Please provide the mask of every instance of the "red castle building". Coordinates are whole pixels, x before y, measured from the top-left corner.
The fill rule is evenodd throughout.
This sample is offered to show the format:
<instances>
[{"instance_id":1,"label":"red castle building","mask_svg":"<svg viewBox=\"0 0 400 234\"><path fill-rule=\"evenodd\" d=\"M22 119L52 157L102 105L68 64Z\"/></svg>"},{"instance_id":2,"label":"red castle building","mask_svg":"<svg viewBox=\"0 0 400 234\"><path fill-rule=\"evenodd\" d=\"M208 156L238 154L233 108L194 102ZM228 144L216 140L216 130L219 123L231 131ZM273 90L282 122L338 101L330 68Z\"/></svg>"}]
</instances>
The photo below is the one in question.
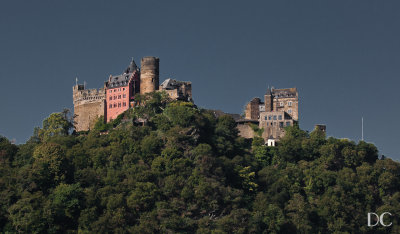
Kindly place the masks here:
<instances>
[{"instance_id":1,"label":"red castle building","mask_svg":"<svg viewBox=\"0 0 400 234\"><path fill-rule=\"evenodd\" d=\"M130 64L123 74L115 76L110 76L107 82L105 82L106 94L106 122L110 121L128 109L131 104L134 100L134 95L140 92L139 70L136 65L133 59Z\"/></svg>"}]
</instances>

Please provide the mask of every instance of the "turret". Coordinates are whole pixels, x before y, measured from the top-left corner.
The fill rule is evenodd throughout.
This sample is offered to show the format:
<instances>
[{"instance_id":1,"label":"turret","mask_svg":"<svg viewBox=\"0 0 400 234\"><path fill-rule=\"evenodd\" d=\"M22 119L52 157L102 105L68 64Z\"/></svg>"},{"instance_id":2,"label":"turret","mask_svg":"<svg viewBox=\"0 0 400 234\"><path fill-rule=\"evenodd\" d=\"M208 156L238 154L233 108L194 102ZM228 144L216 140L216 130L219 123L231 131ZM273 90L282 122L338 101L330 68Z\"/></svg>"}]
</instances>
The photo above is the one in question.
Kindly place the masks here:
<instances>
[{"instance_id":1,"label":"turret","mask_svg":"<svg viewBox=\"0 0 400 234\"><path fill-rule=\"evenodd\" d=\"M159 87L159 58L153 57L143 57L141 61L140 83L140 94L143 94L156 91Z\"/></svg>"},{"instance_id":2,"label":"turret","mask_svg":"<svg viewBox=\"0 0 400 234\"><path fill-rule=\"evenodd\" d=\"M267 112L273 111L273 99L271 90L268 86L267 92L264 97L265 109L266 113Z\"/></svg>"},{"instance_id":3,"label":"turret","mask_svg":"<svg viewBox=\"0 0 400 234\"><path fill-rule=\"evenodd\" d=\"M133 72L138 70L137 67L136 62L135 64L133 57L132 60L128 67L125 71L126 74L133 73Z\"/></svg>"}]
</instances>

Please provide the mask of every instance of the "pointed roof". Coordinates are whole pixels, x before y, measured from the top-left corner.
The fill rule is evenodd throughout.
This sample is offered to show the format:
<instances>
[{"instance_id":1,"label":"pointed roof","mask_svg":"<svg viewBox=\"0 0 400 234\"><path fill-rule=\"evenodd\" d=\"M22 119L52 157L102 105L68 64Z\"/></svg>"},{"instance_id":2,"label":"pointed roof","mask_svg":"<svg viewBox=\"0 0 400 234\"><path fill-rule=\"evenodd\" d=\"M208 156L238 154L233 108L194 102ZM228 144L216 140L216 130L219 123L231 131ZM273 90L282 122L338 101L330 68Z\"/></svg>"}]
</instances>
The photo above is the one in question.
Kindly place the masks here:
<instances>
[{"instance_id":1,"label":"pointed roof","mask_svg":"<svg viewBox=\"0 0 400 234\"><path fill-rule=\"evenodd\" d=\"M137 66L133 58L132 58L131 62L128 67L125 71L125 73L132 73L137 70L138 70Z\"/></svg>"},{"instance_id":2,"label":"pointed roof","mask_svg":"<svg viewBox=\"0 0 400 234\"><path fill-rule=\"evenodd\" d=\"M270 87L268 86L266 95L271 95L272 94L271 91Z\"/></svg>"}]
</instances>

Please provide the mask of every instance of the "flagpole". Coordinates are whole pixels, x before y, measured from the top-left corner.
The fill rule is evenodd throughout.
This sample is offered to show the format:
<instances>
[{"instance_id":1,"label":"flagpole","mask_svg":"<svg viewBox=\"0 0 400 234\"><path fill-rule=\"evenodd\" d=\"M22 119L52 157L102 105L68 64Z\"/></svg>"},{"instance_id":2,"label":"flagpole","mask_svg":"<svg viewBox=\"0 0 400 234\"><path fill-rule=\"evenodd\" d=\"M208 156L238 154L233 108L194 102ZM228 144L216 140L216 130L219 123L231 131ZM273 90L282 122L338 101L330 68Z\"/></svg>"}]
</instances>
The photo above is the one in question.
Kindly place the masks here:
<instances>
[{"instance_id":1,"label":"flagpole","mask_svg":"<svg viewBox=\"0 0 400 234\"><path fill-rule=\"evenodd\" d=\"M363 128L363 116L362 118L362 141L364 141L364 137Z\"/></svg>"}]
</instances>

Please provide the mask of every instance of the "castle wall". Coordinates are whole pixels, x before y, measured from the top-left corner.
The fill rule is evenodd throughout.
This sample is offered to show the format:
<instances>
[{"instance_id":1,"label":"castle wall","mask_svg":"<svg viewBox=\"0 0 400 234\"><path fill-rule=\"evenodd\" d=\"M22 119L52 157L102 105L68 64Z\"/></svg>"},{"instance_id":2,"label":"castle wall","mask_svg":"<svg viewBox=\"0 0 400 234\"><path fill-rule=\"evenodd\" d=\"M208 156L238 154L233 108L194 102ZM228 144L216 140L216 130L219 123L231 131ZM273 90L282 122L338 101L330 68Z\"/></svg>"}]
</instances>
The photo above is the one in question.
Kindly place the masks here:
<instances>
[{"instance_id":1,"label":"castle wall","mask_svg":"<svg viewBox=\"0 0 400 234\"><path fill-rule=\"evenodd\" d=\"M170 90L161 90L164 91L168 94L171 99L176 100L179 98L178 89L174 89Z\"/></svg>"},{"instance_id":2,"label":"castle wall","mask_svg":"<svg viewBox=\"0 0 400 234\"><path fill-rule=\"evenodd\" d=\"M98 89L100 90L94 89L87 89L82 85L74 85L73 90L74 118L74 126L76 131L86 131L92 129L98 117L106 115L105 102L105 92L104 88Z\"/></svg>"},{"instance_id":3,"label":"castle wall","mask_svg":"<svg viewBox=\"0 0 400 234\"><path fill-rule=\"evenodd\" d=\"M238 135L245 138L254 138L255 134L252 128L247 124L237 124L237 128L239 131Z\"/></svg>"},{"instance_id":4,"label":"castle wall","mask_svg":"<svg viewBox=\"0 0 400 234\"><path fill-rule=\"evenodd\" d=\"M192 89L191 82L183 81L179 81L173 80L169 78L169 79L165 80L159 87L159 91L164 91L168 94L171 99L175 100L192 101Z\"/></svg>"},{"instance_id":5,"label":"castle wall","mask_svg":"<svg viewBox=\"0 0 400 234\"><path fill-rule=\"evenodd\" d=\"M282 111L276 112L277 111L273 111L271 112L264 112L260 113L259 128L264 128L264 131L262 135L265 141L272 138L273 139L277 139L282 138L285 134L284 128L288 126L293 126L294 122L288 114Z\"/></svg>"},{"instance_id":6,"label":"castle wall","mask_svg":"<svg viewBox=\"0 0 400 234\"><path fill-rule=\"evenodd\" d=\"M288 89L279 89L273 90L271 91L275 94L273 98L273 110L276 111L283 111L289 114L293 119L297 121L299 118L299 112L298 110L299 106L297 89L295 88L292 88ZM289 94L287 98L285 94ZM281 96L278 95L281 94Z\"/></svg>"},{"instance_id":7,"label":"castle wall","mask_svg":"<svg viewBox=\"0 0 400 234\"><path fill-rule=\"evenodd\" d=\"M80 105L74 106L74 113L76 116L74 120L76 122L75 126L75 130L78 131L87 131L93 128L98 118L105 115L105 100L100 100L102 101L87 103Z\"/></svg>"},{"instance_id":8,"label":"castle wall","mask_svg":"<svg viewBox=\"0 0 400 234\"><path fill-rule=\"evenodd\" d=\"M254 98L246 105L245 114L245 119L249 119L256 120L259 118L260 110L259 105L260 107L261 101L259 98Z\"/></svg>"},{"instance_id":9,"label":"castle wall","mask_svg":"<svg viewBox=\"0 0 400 234\"><path fill-rule=\"evenodd\" d=\"M294 120L298 120L299 119L298 106L298 99L296 98L280 98L274 100L274 110L277 111L284 111L289 114L291 115ZM283 106L280 105L283 104Z\"/></svg>"}]
</instances>

